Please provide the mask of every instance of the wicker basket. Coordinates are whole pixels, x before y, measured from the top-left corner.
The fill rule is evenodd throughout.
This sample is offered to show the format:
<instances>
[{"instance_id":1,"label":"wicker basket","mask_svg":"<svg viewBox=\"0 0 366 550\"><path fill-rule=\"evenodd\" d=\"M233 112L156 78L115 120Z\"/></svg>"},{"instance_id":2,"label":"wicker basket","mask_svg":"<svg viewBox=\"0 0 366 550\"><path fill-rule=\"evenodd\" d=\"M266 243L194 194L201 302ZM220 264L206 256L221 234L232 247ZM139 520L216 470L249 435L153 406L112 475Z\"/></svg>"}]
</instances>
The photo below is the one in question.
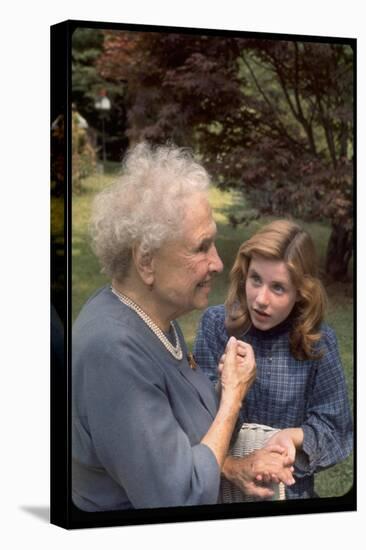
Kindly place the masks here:
<instances>
[{"instance_id":1,"label":"wicker basket","mask_svg":"<svg viewBox=\"0 0 366 550\"><path fill-rule=\"evenodd\" d=\"M230 450L230 454L236 457L241 457L261 448L265 445L266 441L279 430L264 425L244 423L241 428L234 444ZM258 501L258 498L246 495L237 488L234 484L223 478L221 481L220 494L221 492L221 502L225 503L242 502ZM274 494L270 500L285 500L285 487L283 483L270 483L269 486L274 490Z\"/></svg>"}]
</instances>

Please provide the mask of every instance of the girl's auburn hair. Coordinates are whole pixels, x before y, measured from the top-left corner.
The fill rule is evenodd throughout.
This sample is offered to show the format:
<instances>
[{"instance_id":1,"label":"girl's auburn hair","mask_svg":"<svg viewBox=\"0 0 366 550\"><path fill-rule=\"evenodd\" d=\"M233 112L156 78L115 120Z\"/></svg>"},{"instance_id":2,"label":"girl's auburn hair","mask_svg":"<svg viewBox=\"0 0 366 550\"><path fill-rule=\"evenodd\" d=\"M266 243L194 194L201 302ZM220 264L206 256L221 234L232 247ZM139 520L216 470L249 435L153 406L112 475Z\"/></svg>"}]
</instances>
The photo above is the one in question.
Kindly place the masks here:
<instances>
[{"instance_id":1,"label":"girl's auburn hair","mask_svg":"<svg viewBox=\"0 0 366 550\"><path fill-rule=\"evenodd\" d=\"M316 256L314 244L309 234L297 224L289 220L277 220L263 227L240 246L233 266L230 273L230 282L227 298L225 303L227 312L225 324L229 334L238 334L249 329L251 325L251 320L246 301L245 286L249 265L254 254L267 259L284 261L288 269L292 281L298 293L299 298L294 307L292 315L293 322L289 334L291 354L298 360L319 358L321 354L315 351L315 344L321 339L320 325L324 317L327 301L324 288L318 276Z\"/></svg>"}]
</instances>

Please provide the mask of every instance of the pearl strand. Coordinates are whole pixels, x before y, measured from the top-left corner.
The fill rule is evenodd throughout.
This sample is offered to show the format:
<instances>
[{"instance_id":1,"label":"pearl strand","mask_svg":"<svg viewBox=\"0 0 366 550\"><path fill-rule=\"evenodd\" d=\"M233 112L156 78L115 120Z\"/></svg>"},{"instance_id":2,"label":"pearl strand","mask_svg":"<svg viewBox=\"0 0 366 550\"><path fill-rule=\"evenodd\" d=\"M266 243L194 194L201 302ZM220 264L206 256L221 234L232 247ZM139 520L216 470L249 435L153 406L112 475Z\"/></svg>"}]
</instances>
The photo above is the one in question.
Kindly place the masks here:
<instances>
[{"instance_id":1,"label":"pearl strand","mask_svg":"<svg viewBox=\"0 0 366 550\"><path fill-rule=\"evenodd\" d=\"M122 303L123 303L131 309L135 311L157 337L168 351L178 360L182 360L183 354L179 339L176 328L173 322L170 323L171 328L172 327L176 343L176 346L174 347L164 333L138 305L129 298L119 292L113 287L111 286L112 293L116 295Z\"/></svg>"}]
</instances>

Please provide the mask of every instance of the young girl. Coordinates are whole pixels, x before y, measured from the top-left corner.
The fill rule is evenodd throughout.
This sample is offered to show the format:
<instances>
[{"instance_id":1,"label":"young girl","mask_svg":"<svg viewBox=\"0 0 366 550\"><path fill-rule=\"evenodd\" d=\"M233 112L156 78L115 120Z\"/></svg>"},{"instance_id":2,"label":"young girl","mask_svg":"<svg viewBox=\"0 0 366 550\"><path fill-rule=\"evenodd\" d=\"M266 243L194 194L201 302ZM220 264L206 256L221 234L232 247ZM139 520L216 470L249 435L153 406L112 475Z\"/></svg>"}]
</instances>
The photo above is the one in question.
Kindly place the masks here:
<instances>
[{"instance_id":1,"label":"young girl","mask_svg":"<svg viewBox=\"0 0 366 550\"><path fill-rule=\"evenodd\" d=\"M194 353L197 362L215 384L218 379L218 364L231 334L253 346L257 365L257 376L242 406L241 417L243 422L264 424L280 430L269 441L287 448L289 455L295 457L295 485L286 488L286 498L305 498L317 496L314 492L314 474L345 459L352 450L353 430L344 374L339 355L335 332L323 322L326 299L322 285L316 274L315 248L310 237L301 227L290 221L280 220L266 225L240 247L230 276L231 280L226 304L209 308L202 317L197 336Z\"/></svg>"}]
</instances>

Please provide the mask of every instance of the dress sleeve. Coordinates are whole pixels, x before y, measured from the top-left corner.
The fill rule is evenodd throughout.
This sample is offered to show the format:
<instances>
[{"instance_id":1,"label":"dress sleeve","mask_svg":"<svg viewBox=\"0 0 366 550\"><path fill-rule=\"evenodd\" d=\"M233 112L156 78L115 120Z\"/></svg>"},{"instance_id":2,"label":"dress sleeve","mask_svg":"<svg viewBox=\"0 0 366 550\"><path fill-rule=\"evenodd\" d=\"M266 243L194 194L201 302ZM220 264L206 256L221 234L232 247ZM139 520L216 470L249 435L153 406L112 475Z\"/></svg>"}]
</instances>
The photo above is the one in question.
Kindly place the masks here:
<instances>
[{"instance_id":1,"label":"dress sleeve","mask_svg":"<svg viewBox=\"0 0 366 550\"><path fill-rule=\"evenodd\" d=\"M352 452L353 432L351 413L347 395L347 388L344 373L339 354L337 341L334 331L327 326L323 333L323 356L317 363L309 394L305 420L301 427L304 432L303 452L299 453L296 463L297 475L300 477L313 474L338 463L345 459Z\"/></svg>"},{"instance_id":2,"label":"dress sleeve","mask_svg":"<svg viewBox=\"0 0 366 550\"><path fill-rule=\"evenodd\" d=\"M220 358L224 351L227 339L228 339L224 323L225 317L225 313L224 306L216 306L206 310L202 316L199 325L193 351L195 359L200 367L215 385L218 380L218 366Z\"/></svg>"},{"instance_id":3,"label":"dress sleeve","mask_svg":"<svg viewBox=\"0 0 366 550\"><path fill-rule=\"evenodd\" d=\"M113 479L124 488L133 507L140 508L211 504L217 503L220 478L220 470L214 454L207 446L198 442L194 446L175 418L164 383L164 373L153 363L153 359L141 349L139 342L130 338L107 343L102 349L96 349L91 354L86 377L86 398L90 431L98 458Z\"/></svg>"}]
</instances>

